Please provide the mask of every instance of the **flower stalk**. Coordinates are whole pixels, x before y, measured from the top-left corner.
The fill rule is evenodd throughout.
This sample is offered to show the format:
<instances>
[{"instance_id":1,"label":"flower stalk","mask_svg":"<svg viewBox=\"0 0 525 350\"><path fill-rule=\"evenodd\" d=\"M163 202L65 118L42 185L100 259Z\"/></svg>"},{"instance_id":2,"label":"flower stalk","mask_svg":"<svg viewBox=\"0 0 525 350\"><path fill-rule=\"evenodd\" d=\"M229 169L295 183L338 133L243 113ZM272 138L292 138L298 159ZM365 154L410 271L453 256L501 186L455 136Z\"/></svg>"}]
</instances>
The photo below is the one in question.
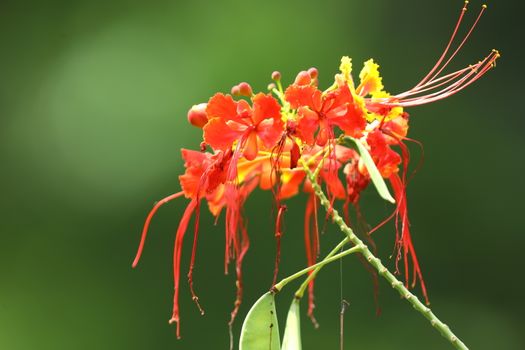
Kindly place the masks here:
<instances>
[{"instance_id":1,"label":"flower stalk","mask_svg":"<svg viewBox=\"0 0 525 350\"><path fill-rule=\"evenodd\" d=\"M321 204L331 216L334 223L338 225L340 229L355 246L355 247L348 250L357 249L365 258L377 271L380 275L384 277L395 290L399 293L402 298L407 300L413 307L417 311L430 321L431 325L457 349L464 350L468 350L468 348L452 331L449 326L444 323L434 314L430 308L425 305L412 293L406 288L404 284L400 281L382 264L380 259L374 256L366 244L355 235L353 231L345 222L338 212L331 204L318 183L314 172L311 171L307 165L302 165L312 185L312 187ZM318 265L319 269L327 263L321 264L326 260L333 261L337 254L322 261L318 264L312 266Z\"/></svg>"},{"instance_id":2,"label":"flower stalk","mask_svg":"<svg viewBox=\"0 0 525 350\"><path fill-rule=\"evenodd\" d=\"M316 264L311 267L317 266L313 270L311 274L307 277L298 290L294 294L296 299L301 299L303 296L306 289L311 281L315 279L320 270L323 268L325 264ZM349 241L349 237L345 237L339 244L328 253L324 260L321 261L321 263L335 256L336 256L337 252L341 250Z\"/></svg>"},{"instance_id":3,"label":"flower stalk","mask_svg":"<svg viewBox=\"0 0 525 350\"><path fill-rule=\"evenodd\" d=\"M287 284L309 272L313 270L319 271L323 266L327 264L340 259L347 255L354 253L361 252L362 248L357 246L356 247L350 248L342 252L332 256L328 257L316 264L312 265L297 272L283 279L272 287L272 291L276 293L282 290Z\"/></svg>"}]
</instances>

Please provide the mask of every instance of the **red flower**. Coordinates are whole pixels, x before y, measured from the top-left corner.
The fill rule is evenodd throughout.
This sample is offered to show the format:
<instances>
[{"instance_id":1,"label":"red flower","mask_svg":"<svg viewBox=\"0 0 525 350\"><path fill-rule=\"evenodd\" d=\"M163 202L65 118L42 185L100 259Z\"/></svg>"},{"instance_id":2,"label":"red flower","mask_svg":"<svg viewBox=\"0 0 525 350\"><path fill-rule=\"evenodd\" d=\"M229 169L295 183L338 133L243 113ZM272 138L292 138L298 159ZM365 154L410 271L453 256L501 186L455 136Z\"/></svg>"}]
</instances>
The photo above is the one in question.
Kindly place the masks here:
<instances>
[{"instance_id":1,"label":"red flower","mask_svg":"<svg viewBox=\"0 0 525 350\"><path fill-rule=\"evenodd\" d=\"M271 149L281 137L283 133L283 124L281 120L280 107L279 103L271 96L260 93L252 98L253 108L244 100L236 102L228 95L224 95L219 93L212 97L208 103L207 109L207 113L210 120L204 127L204 141L216 150L226 150L231 148L236 140L243 150L243 154L246 159L251 160L255 159L258 153L260 140L266 149Z\"/></svg>"},{"instance_id":2,"label":"red flower","mask_svg":"<svg viewBox=\"0 0 525 350\"><path fill-rule=\"evenodd\" d=\"M285 95L286 100L290 103L291 108L297 109L298 116L297 135L306 143L310 145L314 144L314 141L321 146L325 145L328 140L334 138L333 127L337 126L341 129L348 135L354 137L360 137L366 125L366 121L363 110L354 102L354 98L347 84L344 84L332 91L323 93L314 86L310 85L300 85L294 84L287 88ZM317 131L317 137L313 138Z\"/></svg>"},{"instance_id":3,"label":"red flower","mask_svg":"<svg viewBox=\"0 0 525 350\"><path fill-rule=\"evenodd\" d=\"M242 262L250 244L242 208L247 198L257 186L264 190L272 190L276 204L275 235L277 242L274 282L277 276L280 253L279 249L286 206L281 202L298 193L301 185L308 196L304 220L304 238L308 265L315 264L319 251L318 204L310 182L306 180L304 165L311 170L319 170L318 182L325 187L330 201L327 217L337 200L344 200L344 210L347 215L350 203L355 207L358 220L356 225L364 227L359 209L359 196L371 180L357 151L337 145L338 130L367 144L373 161L383 177L389 179L396 199L396 207L392 215L367 233L367 237L390 219L395 218L396 232L397 263L403 258L406 283L410 279L409 264L413 267L413 286L418 278L426 299L427 294L410 232L406 194L408 165L410 154L406 145L408 128L408 115L402 108L439 100L456 93L475 81L492 68L500 53L495 50L479 63L452 73L441 74L471 33L483 11L451 56L446 58L465 12L465 5L449 43L433 69L413 88L403 93L391 95L384 91L377 64L372 60L366 61L359 77L360 83L355 87L351 74L352 66L350 58L344 56L333 86L323 92L317 88L318 71L314 68L299 73L294 83L283 92L280 73L275 72L272 76L275 81L270 87L282 104L269 94L253 94L251 87L244 82L231 89L235 95L251 98L251 104L246 100L235 101L231 96L217 93L207 103L194 106L188 113L188 122L204 130L201 151L182 150L186 171L179 179L182 190L159 201L147 216L133 267L137 265L142 253L151 220L160 207L171 200L184 196L189 200L176 232L173 260L174 286L173 312L170 321L177 323L177 336L181 335L179 302L181 257L183 242L190 220L194 217L193 246L188 274L189 287L193 298L201 310L193 286L193 273L199 229L200 204L204 198L213 215L217 217L225 211L225 272L234 259L238 291L229 324L234 320L242 300ZM313 311L313 280L309 286L309 316ZM213 149L213 153L204 152L207 144Z\"/></svg>"},{"instance_id":4,"label":"red flower","mask_svg":"<svg viewBox=\"0 0 525 350\"><path fill-rule=\"evenodd\" d=\"M393 173L397 173L398 169L398 166L401 162L401 156L397 153L391 149L387 142L387 139L383 133L379 130L374 130L367 135L367 142L370 147L370 153L377 167L381 174L385 178L389 178Z\"/></svg>"}]
</instances>

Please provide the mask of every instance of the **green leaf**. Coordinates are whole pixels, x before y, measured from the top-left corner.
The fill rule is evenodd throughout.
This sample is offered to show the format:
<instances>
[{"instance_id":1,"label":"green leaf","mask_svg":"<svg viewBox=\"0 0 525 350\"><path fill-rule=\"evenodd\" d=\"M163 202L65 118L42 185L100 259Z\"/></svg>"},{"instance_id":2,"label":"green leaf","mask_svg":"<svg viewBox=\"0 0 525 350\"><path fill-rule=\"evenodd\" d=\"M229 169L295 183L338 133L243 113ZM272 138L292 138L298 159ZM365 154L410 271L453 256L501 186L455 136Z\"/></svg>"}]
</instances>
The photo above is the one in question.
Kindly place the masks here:
<instances>
[{"instance_id":1,"label":"green leaf","mask_svg":"<svg viewBox=\"0 0 525 350\"><path fill-rule=\"evenodd\" d=\"M282 347L281 350L302 350L301 340L300 319L300 300L295 297L291 304L287 317L286 325L284 334Z\"/></svg>"},{"instance_id":2,"label":"green leaf","mask_svg":"<svg viewBox=\"0 0 525 350\"><path fill-rule=\"evenodd\" d=\"M280 346L280 340L275 306L274 293L268 292L263 295L252 307L248 313L244 321L241 332L239 350L279 350Z\"/></svg>"},{"instance_id":3,"label":"green leaf","mask_svg":"<svg viewBox=\"0 0 525 350\"><path fill-rule=\"evenodd\" d=\"M349 140L356 146L359 153L367 169L372 181L380 196L384 199L392 203L395 203L395 199L391 195L385 182L368 151L364 145L358 140L346 135L345 140Z\"/></svg>"}]
</instances>

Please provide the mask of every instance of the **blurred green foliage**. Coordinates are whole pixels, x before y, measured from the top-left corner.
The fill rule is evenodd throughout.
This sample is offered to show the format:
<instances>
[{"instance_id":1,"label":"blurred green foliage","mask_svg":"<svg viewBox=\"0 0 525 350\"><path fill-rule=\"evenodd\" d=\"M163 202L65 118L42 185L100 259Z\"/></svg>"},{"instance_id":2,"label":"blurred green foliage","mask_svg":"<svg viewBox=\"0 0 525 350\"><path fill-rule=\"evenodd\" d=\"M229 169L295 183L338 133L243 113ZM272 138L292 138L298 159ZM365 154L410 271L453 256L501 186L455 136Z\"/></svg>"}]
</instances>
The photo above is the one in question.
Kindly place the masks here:
<instances>
[{"instance_id":1,"label":"blurred green foliage","mask_svg":"<svg viewBox=\"0 0 525 350\"><path fill-rule=\"evenodd\" d=\"M227 349L228 341L227 322L234 298L234 276L223 276L223 220L215 227L210 216L204 214L194 283L208 314L202 318L192 303L185 284L181 293L183 339L177 342L173 327L168 325L172 300L171 256L174 232L184 206L183 200L165 206L155 218L142 262L134 272L130 267L145 216L155 200L179 190L177 177L183 170L179 148L198 148L200 133L185 122L187 108L244 80L264 90L273 70L281 70L285 82L291 82L298 71L314 66L319 69L321 86L328 86L343 54L353 57L355 70L370 56L380 63L386 89L395 92L409 88L427 71L440 53L455 22L462 1L308 1L140 1L3 1L0 5L0 153L2 186L0 232L0 349ZM455 65L475 62L496 46L503 54L497 68L465 92L439 103L411 109L411 136L425 143L425 164L409 187L412 229L434 309L473 349L525 349L522 252L525 241L523 226L524 121L522 111L523 3L506 0L489 2L489 10ZM370 278L354 256L343 263L343 297L351 303L345 317L347 349L446 349L450 346L385 284L381 283L381 316L376 318ZM234 329L236 336L249 306L268 289L273 273L274 250L270 194L257 192L247 204L252 247L245 260L246 296ZM302 322L304 349L337 348L341 281L337 263L320 274L317 285L317 316L322 328L317 330L304 318ZM281 277L304 266L302 218L305 203L303 196L290 201L283 244ZM370 223L377 223L392 210L372 190L364 194L363 210ZM375 234L380 256L387 261L393 245L393 230L390 225ZM329 224L321 241L324 253L342 236ZM282 325L294 287L277 299ZM471 1L470 21L482 3Z\"/></svg>"}]
</instances>

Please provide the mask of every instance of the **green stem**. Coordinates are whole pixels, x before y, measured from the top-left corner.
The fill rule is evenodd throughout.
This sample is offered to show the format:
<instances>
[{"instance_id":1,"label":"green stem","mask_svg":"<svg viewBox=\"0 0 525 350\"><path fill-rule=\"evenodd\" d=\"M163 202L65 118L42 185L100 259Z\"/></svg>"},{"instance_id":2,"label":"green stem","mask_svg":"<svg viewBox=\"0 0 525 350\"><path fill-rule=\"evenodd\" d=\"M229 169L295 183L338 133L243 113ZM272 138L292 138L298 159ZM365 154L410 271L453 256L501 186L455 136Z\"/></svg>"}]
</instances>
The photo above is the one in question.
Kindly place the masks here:
<instances>
[{"instance_id":1,"label":"green stem","mask_svg":"<svg viewBox=\"0 0 525 350\"><path fill-rule=\"evenodd\" d=\"M331 262L339 259L347 255L357 252L361 252L361 247L353 247L331 257L327 258L320 262L316 264L312 265L289 276L283 279L279 282L273 286L272 291L277 292L281 291L284 286L294 280L313 270L322 268L325 265Z\"/></svg>"},{"instance_id":2,"label":"green stem","mask_svg":"<svg viewBox=\"0 0 525 350\"><path fill-rule=\"evenodd\" d=\"M420 313L430 321L431 325L439 331L441 335L447 339L456 349L468 350L468 348L451 330L447 325L437 318L435 314L426 306L413 294L382 264L380 259L374 256L367 246L354 234L351 228L347 226L343 219L339 214L337 210L332 207L328 199L317 182L317 178L314 173L310 170L308 166L303 167L311 183L316 195L327 212L331 214L333 221L338 225L340 229L355 246L354 248L358 248L366 259L378 272L382 276L388 281L390 285Z\"/></svg>"},{"instance_id":3,"label":"green stem","mask_svg":"<svg viewBox=\"0 0 525 350\"><path fill-rule=\"evenodd\" d=\"M309 283L313 280L324 265L323 265L316 267L312 272L305 280L301 285L299 289L297 290L295 294L295 298L300 299L302 298L307 287ZM341 250L343 246L347 244L349 241L348 237L345 237L332 251L328 253L324 260L320 261L322 262L334 256L337 252Z\"/></svg>"}]
</instances>

